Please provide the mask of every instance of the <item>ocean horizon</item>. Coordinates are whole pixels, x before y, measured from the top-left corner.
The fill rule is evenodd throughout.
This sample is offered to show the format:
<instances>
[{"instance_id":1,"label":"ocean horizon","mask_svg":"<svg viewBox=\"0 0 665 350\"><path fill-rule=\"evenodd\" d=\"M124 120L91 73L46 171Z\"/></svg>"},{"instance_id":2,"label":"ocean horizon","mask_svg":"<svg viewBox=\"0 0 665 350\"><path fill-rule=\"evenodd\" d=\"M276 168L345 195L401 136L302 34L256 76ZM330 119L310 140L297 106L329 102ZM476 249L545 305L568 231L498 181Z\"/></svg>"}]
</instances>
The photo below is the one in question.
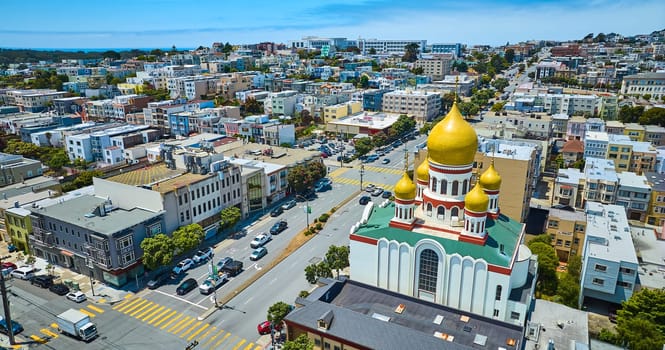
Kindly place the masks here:
<instances>
[{"instance_id":1,"label":"ocean horizon","mask_svg":"<svg viewBox=\"0 0 665 350\"><path fill-rule=\"evenodd\" d=\"M117 52L126 51L136 50L145 51L149 51L157 49L167 52L172 50L172 47L164 48L40 48L18 47L0 47L0 49L13 50L23 50L46 51L76 52L103 52L112 50ZM178 51L189 50L193 50L196 48L180 48L176 47Z\"/></svg>"}]
</instances>

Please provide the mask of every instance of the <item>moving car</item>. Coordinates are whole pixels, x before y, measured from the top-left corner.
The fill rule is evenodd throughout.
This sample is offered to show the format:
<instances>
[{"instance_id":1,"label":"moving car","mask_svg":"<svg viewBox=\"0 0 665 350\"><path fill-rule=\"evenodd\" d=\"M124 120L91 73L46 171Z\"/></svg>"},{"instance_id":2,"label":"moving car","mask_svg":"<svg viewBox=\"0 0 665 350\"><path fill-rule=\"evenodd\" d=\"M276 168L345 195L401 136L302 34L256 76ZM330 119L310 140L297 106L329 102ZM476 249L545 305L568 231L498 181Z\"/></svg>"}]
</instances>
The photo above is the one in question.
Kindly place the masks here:
<instances>
[{"instance_id":1,"label":"moving car","mask_svg":"<svg viewBox=\"0 0 665 350\"><path fill-rule=\"evenodd\" d=\"M200 250L196 252L192 258L193 261L198 264L206 261L210 259L214 256L214 251L212 247L208 247L207 249Z\"/></svg>"},{"instance_id":2,"label":"moving car","mask_svg":"<svg viewBox=\"0 0 665 350\"><path fill-rule=\"evenodd\" d=\"M164 284L165 284L166 281L170 279L170 275L166 272L165 272L156 276L147 283L147 287L150 289L155 289Z\"/></svg>"},{"instance_id":3,"label":"moving car","mask_svg":"<svg viewBox=\"0 0 665 350\"><path fill-rule=\"evenodd\" d=\"M386 158L385 157L382 161L382 164L388 164L390 163L390 159Z\"/></svg>"},{"instance_id":4,"label":"moving car","mask_svg":"<svg viewBox=\"0 0 665 350\"><path fill-rule=\"evenodd\" d=\"M31 279L31 284L36 285L42 288L48 288L52 285L53 285L54 276L44 275L38 275Z\"/></svg>"},{"instance_id":5,"label":"moving car","mask_svg":"<svg viewBox=\"0 0 665 350\"><path fill-rule=\"evenodd\" d=\"M390 191L384 191L381 196L382 198L387 199L391 197L392 196L392 192Z\"/></svg>"},{"instance_id":6,"label":"moving car","mask_svg":"<svg viewBox=\"0 0 665 350\"><path fill-rule=\"evenodd\" d=\"M250 260L254 261L258 260L267 254L267 249L264 247L259 247L252 252L250 256Z\"/></svg>"},{"instance_id":7,"label":"moving car","mask_svg":"<svg viewBox=\"0 0 665 350\"><path fill-rule=\"evenodd\" d=\"M67 299L71 300L75 302L80 303L86 300L87 300L87 298L85 294L80 291L72 291L66 295Z\"/></svg>"},{"instance_id":8,"label":"moving car","mask_svg":"<svg viewBox=\"0 0 665 350\"><path fill-rule=\"evenodd\" d=\"M233 259L230 257L222 257L219 262L216 264L218 271L221 271L232 262L233 262Z\"/></svg>"},{"instance_id":9,"label":"moving car","mask_svg":"<svg viewBox=\"0 0 665 350\"><path fill-rule=\"evenodd\" d=\"M179 262L173 269L173 273L177 275L178 275L188 270L194 266L194 263L192 259L187 258Z\"/></svg>"},{"instance_id":10,"label":"moving car","mask_svg":"<svg viewBox=\"0 0 665 350\"><path fill-rule=\"evenodd\" d=\"M277 207L273 209L270 214L273 218L274 217L278 216L283 213L283 208L281 207Z\"/></svg>"},{"instance_id":11,"label":"moving car","mask_svg":"<svg viewBox=\"0 0 665 350\"><path fill-rule=\"evenodd\" d=\"M57 283L55 284L54 284L49 287L49 291L50 291L58 295L63 296L69 293L69 288L65 285L61 283Z\"/></svg>"},{"instance_id":12,"label":"moving car","mask_svg":"<svg viewBox=\"0 0 665 350\"><path fill-rule=\"evenodd\" d=\"M271 332L271 324L273 327L276 332L277 331L281 331L282 327L281 323L272 325L271 321L263 321L257 325L257 330L260 335L270 334Z\"/></svg>"},{"instance_id":13,"label":"moving car","mask_svg":"<svg viewBox=\"0 0 665 350\"><path fill-rule=\"evenodd\" d=\"M20 333L24 330L21 324L13 320L11 321L12 325L12 333L15 335ZM0 332L4 334L8 334L8 329L6 320L4 317L0 317Z\"/></svg>"},{"instance_id":14,"label":"moving car","mask_svg":"<svg viewBox=\"0 0 665 350\"><path fill-rule=\"evenodd\" d=\"M371 195L376 197L377 196L381 195L382 194L384 190L380 187L375 188L372 192Z\"/></svg>"},{"instance_id":15,"label":"moving car","mask_svg":"<svg viewBox=\"0 0 665 350\"><path fill-rule=\"evenodd\" d=\"M367 196L362 196L359 201L360 206L361 205L365 205L367 204L371 201L371 197Z\"/></svg>"},{"instance_id":16,"label":"moving car","mask_svg":"<svg viewBox=\"0 0 665 350\"><path fill-rule=\"evenodd\" d=\"M295 200L290 200L282 205L281 207L283 210L287 210L296 206L296 204L297 204Z\"/></svg>"},{"instance_id":17,"label":"moving car","mask_svg":"<svg viewBox=\"0 0 665 350\"><path fill-rule=\"evenodd\" d=\"M276 235L280 233L285 230L288 226L287 222L285 220L281 220L277 222L271 227L270 232L271 235Z\"/></svg>"},{"instance_id":18,"label":"moving car","mask_svg":"<svg viewBox=\"0 0 665 350\"><path fill-rule=\"evenodd\" d=\"M206 279L199 287L199 290L201 294L207 295L211 293L222 285L228 281L229 275L226 273L221 273L213 278Z\"/></svg>"},{"instance_id":19,"label":"moving car","mask_svg":"<svg viewBox=\"0 0 665 350\"><path fill-rule=\"evenodd\" d=\"M189 278L183 282L177 287L176 291L177 295L184 295L188 293L192 290L197 287L198 284L195 278Z\"/></svg>"},{"instance_id":20,"label":"moving car","mask_svg":"<svg viewBox=\"0 0 665 350\"><path fill-rule=\"evenodd\" d=\"M261 247L271 240L272 238L270 233L262 233L255 237L250 243L250 247L253 248L257 248Z\"/></svg>"}]
</instances>

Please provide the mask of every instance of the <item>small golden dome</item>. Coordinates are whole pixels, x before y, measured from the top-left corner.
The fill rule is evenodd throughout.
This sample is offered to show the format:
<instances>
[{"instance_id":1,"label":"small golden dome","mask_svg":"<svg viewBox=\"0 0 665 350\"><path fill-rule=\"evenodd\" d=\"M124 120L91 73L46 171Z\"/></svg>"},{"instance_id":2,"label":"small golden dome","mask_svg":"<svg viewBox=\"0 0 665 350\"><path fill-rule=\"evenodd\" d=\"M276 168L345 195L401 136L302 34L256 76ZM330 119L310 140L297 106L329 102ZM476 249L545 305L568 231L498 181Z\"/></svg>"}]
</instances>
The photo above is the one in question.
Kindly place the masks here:
<instances>
[{"instance_id":1,"label":"small golden dome","mask_svg":"<svg viewBox=\"0 0 665 350\"><path fill-rule=\"evenodd\" d=\"M431 131L427 141L428 155L434 162L445 165L465 165L473 163L478 145L477 134L471 125L464 120L455 102L445 118L434 126Z\"/></svg>"},{"instance_id":2,"label":"small golden dome","mask_svg":"<svg viewBox=\"0 0 665 350\"><path fill-rule=\"evenodd\" d=\"M429 180L429 164L428 159L426 159L417 167L416 172L416 176L417 180L428 182Z\"/></svg>"},{"instance_id":3,"label":"small golden dome","mask_svg":"<svg viewBox=\"0 0 665 350\"><path fill-rule=\"evenodd\" d=\"M501 184L502 180L501 177L497 171L494 166L493 160L491 164L487 170L483 172L479 179L480 184L486 189L495 191L500 189Z\"/></svg>"},{"instance_id":4,"label":"small golden dome","mask_svg":"<svg viewBox=\"0 0 665 350\"><path fill-rule=\"evenodd\" d=\"M466 194L465 199L465 208L471 211L476 212L486 212L488 207L489 201L489 197L483 190L479 182L478 182L471 191Z\"/></svg>"},{"instance_id":5,"label":"small golden dome","mask_svg":"<svg viewBox=\"0 0 665 350\"><path fill-rule=\"evenodd\" d=\"M395 186L394 190L396 198L404 200L411 200L415 198L416 194L416 186L405 171L402 177Z\"/></svg>"}]
</instances>

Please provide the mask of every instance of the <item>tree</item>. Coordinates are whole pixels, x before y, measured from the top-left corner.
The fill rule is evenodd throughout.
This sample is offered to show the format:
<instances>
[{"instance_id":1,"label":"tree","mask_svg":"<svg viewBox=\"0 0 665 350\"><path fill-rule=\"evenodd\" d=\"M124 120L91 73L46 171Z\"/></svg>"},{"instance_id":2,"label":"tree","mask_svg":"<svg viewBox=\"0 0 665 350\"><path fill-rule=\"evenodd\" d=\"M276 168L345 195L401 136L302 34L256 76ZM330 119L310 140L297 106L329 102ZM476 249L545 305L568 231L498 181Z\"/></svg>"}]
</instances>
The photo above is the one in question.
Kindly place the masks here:
<instances>
[{"instance_id":1,"label":"tree","mask_svg":"<svg viewBox=\"0 0 665 350\"><path fill-rule=\"evenodd\" d=\"M576 279L569 274L565 274L558 282L556 295L560 298L561 303L569 307L578 308L578 300L580 288L579 287L579 282L575 280Z\"/></svg>"},{"instance_id":2,"label":"tree","mask_svg":"<svg viewBox=\"0 0 665 350\"><path fill-rule=\"evenodd\" d=\"M458 104L458 106L462 114L467 117L474 115L475 115L480 111L479 106L474 103L470 102L463 102Z\"/></svg>"},{"instance_id":3,"label":"tree","mask_svg":"<svg viewBox=\"0 0 665 350\"><path fill-rule=\"evenodd\" d=\"M221 219L220 226L223 229L229 229L234 228L241 219L242 215L240 209L234 206L230 206L225 208L220 211L220 215Z\"/></svg>"},{"instance_id":4,"label":"tree","mask_svg":"<svg viewBox=\"0 0 665 350\"><path fill-rule=\"evenodd\" d=\"M377 53L375 48L370 48L368 52L368 54L373 55L375 55Z\"/></svg>"},{"instance_id":5,"label":"tree","mask_svg":"<svg viewBox=\"0 0 665 350\"><path fill-rule=\"evenodd\" d=\"M322 261L317 264L311 264L305 267L305 274L306 280L311 284L315 284L319 277L329 278L333 278L332 271L329 265L326 261Z\"/></svg>"},{"instance_id":6,"label":"tree","mask_svg":"<svg viewBox=\"0 0 665 350\"><path fill-rule=\"evenodd\" d=\"M405 45L404 49L405 53L402 57L402 61L407 62L415 62L418 58L419 49L419 45L416 43L410 43L406 45Z\"/></svg>"},{"instance_id":7,"label":"tree","mask_svg":"<svg viewBox=\"0 0 665 350\"><path fill-rule=\"evenodd\" d=\"M287 176L287 180L290 186L295 192L300 193L313 186L314 182L320 179L326 175L327 169L323 163L319 162L311 162L305 166L301 165L297 165L290 170Z\"/></svg>"},{"instance_id":8,"label":"tree","mask_svg":"<svg viewBox=\"0 0 665 350\"><path fill-rule=\"evenodd\" d=\"M153 237L146 237L140 244L140 246L143 251L143 255L142 260L144 265L149 269L153 270L160 266L166 266L170 265L173 259L175 247L172 239L164 234L158 234Z\"/></svg>"},{"instance_id":9,"label":"tree","mask_svg":"<svg viewBox=\"0 0 665 350\"><path fill-rule=\"evenodd\" d=\"M421 67L416 67L411 70L412 73L416 75L420 75L424 73L424 69Z\"/></svg>"},{"instance_id":10,"label":"tree","mask_svg":"<svg viewBox=\"0 0 665 350\"><path fill-rule=\"evenodd\" d=\"M360 156L367 154L373 147L372 140L368 137L362 137L364 138L356 139L354 148L355 146L356 153Z\"/></svg>"},{"instance_id":11,"label":"tree","mask_svg":"<svg viewBox=\"0 0 665 350\"><path fill-rule=\"evenodd\" d=\"M665 108L653 107L646 111L640 116L638 120L640 124L645 125L654 125L665 126Z\"/></svg>"},{"instance_id":12,"label":"tree","mask_svg":"<svg viewBox=\"0 0 665 350\"><path fill-rule=\"evenodd\" d=\"M173 232L173 243L175 247L176 254L178 254L192 250L197 247L203 241L204 235L203 228L198 224L194 223L189 225L183 226L179 228Z\"/></svg>"},{"instance_id":13,"label":"tree","mask_svg":"<svg viewBox=\"0 0 665 350\"><path fill-rule=\"evenodd\" d=\"M412 118L404 114L403 114L398 117L398 120L393 123L390 128L391 134L398 136L402 135L413 130L417 122Z\"/></svg>"},{"instance_id":14,"label":"tree","mask_svg":"<svg viewBox=\"0 0 665 350\"><path fill-rule=\"evenodd\" d=\"M248 114L260 114L264 112L264 110L263 105L254 98L253 97L249 97L245 100L244 109L245 113Z\"/></svg>"},{"instance_id":15,"label":"tree","mask_svg":"<svg viewBox=\"0 0 665 350\"><path fill-rule=\"evenodd\" d=\"M625 105L620 108L618 115L618 120L625 123L636 123L644 112L644 106L639 106L633 107Z\"/></svg>"},{"instance_id":16,"label":"tree","mask_svg":"<svg viewBox=\"0 0 665 350\"><path fill-rule=\"evenodd\" d=\"M336 270L336 274L339 278L340 270L350 266L349 259L349 246L339 246L331 245L328 250L325 257L327 263L329 268Z\"/></svg>"},{"instance_id":17,"label":"tree","mask_svg":"<svg viewBox=\"0 0 665 350\"><path fill-rule=\"evenodd\" d=\"M369 79L367 75L362 75L360 78L360 84L359 82L360 88L367 89L369 86Z\"/></svg>"},{"instance_id":18,"label":"tree","mask_svg":"<svg viewBox=\"0 0 665 350\"><path fill-rule=\"evenodd\" d=\"M452 66L453 69L459 72L467 72L468 70L468 66L466 62L462 60L458 61L455 61Z\"/></svg>"},{"instance_id":19,"label":"tree","mask_svg":"<svg viewBox=\"0 0 665 350\"><path fill-rule=\"evenodd\" d=\"M314 346L313 342L308 337L306 333L300 335L294 340L290 341L286 341L281 348L283 350L313 350Z\"/></svg>"},{"instance_id":20,"label":"tree","mask_svg":"<svg viewBox=\"0 0 665 350\"><path fill-rule=\"evenodd\" d=\"M70 162L68 156L64 153L64 149L63 152L57 152L52 156L50 158L48 162L47 161L47 166L51 169L55 171L57 171Z\"/></svg>"},{"instance_id":21,"label":"tree","mask_svg":"<svg viewBox=\"0 0 665 350\"><path fill-rule=\"evenodd\" d=\"M267 312L267 320L271 322L274 325L281 324L283 320L287 315L288 313L292 311L293 307L285 302L280 301L270 306Z\"/></svg>"},{"instance_id":22,"label":"tree","mask_svg":"<svg viewBox=\"0 0 665 350\"><path fill-rule=\"evenodd\" d=\"M505 88L509 86L510 84L508 80L509 79L502 78L498 78L494 80L491 85L497 90L501 92L503 92Z\"/></svg>"},{"instance_id":23,"label":"tree","mask_svg":"<svg viewBox=\"0 0 665 350\"><path fill-rule=\"evenodd\" d=\"M627 345L631 349L643 350L660 348L665 341L665 290L643 289L634 293L630 299L622 303L622 308L617 311L617 321L616 334L612 333L608 338L616 341L620 344Z\"/></svg>"},{"instance_id":24,"label":"tree","mask_svg":"<svg viewBox=\"0 0 665 350\"><path fill-rule=\"evenodd\" d=\"M491 111L494 112L501 112L503 109L506 103L506 101L502 101L504 102L498 102L493 105L492 104Z\"/></svg>"},{"instance_id":25,"label":"tree","mask_svg":"<svg viewBox=\"0 0 665 350\"><path fill-rule=\"evenodd\" d=\"M113 50L107 50L109 51L105 51L102 55L103 58L108 58L112 60L117 60L121 59L121 55L115 51Z\"/></svg>"},{"instance_id":26,"label":"tree","mask_svg":"<svg viewBox=\"0 0 665 350\"><path fill-rule=\"evenodd\" d=\"M553 247L548 243L544 243L541 241L530 241L528 246L532 253L538 256L539 273L538 276L537 289L541 292L550 295L555 294L557 290L557 282L556 269L559 263L557 256Z\"/></svg>"},{"instance_id":27,"label":"tree","mask_svg":"<svg viewBox=\"0 0 665 350\"><path fill-rule=\"evenodd\" d=\"M505 51L504 56L505 59L508 64L512 64L514 61L515 53L514 49L510 48Z\"/></svg>"},{"instance_id":28,"label":"tree","mask_svg":"<svg viewBox=\"0 0 665 350\"><path fill-rule=\"evenodd\" d=\"M567 268L567 273L575 279L575 281L579 282L580 281L582 265L582 261L580 256L574 255L568 259Z\"/></svg>"},{"instance_id":29,"label":"tree","mask_svg":"<svg viewBox=\"0 0 665 350\"><path fill-rule=\"evenodd\" d=\"M73 182L73 186L74 185L78 188L88 186L93 184L93 179L94 177L101 178L104 174L102 171L98 170L91 170L89 171L85 171L81 172Z\"/></svg>"},{"instance_id":30,"label":"tree","mask_svg":"<svg viewBox=\"0 0 665 350\"><path fill-rule=\"evenodd\" d=\"M154 49L150 51L150 55L158 57L160 57L164 54L163 53L161 49Z\"/></svg>"}]
</instances>

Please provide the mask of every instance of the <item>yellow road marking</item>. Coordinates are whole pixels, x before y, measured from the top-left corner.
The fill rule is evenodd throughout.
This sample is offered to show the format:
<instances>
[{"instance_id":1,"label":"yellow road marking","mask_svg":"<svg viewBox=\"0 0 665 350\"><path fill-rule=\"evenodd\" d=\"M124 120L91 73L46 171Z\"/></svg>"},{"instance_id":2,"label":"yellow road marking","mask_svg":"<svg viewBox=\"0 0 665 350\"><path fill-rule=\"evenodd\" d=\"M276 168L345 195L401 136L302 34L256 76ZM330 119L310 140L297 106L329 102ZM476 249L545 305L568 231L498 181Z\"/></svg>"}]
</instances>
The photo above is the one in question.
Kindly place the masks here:
<instances>
[{"instance_id":1,"label":"yellow road marking","mask_svg":"<svg viewBox=\"0 0 665 350\"><path fill-rule=\"evenodd\" d=\"M199 339L201 340L204 339L211 333L215 331L216 331L216 327L212 326L214 327L210 327Z\"/></svg>"},{"instance_id":2,"label":"yellow road marking","mask_svg":"<svg viewBox=\"0 0 665 350\"><path fill-rule=\"evenodd\" d=\"M166 331L171 332L173 331L179 327L184 323L190 319L190 317L188 316L186 316L183 318L170 328Z\"/></svg>"},{"instance_id":3,"label":"yellow road marking","mask_svg":"<svg viewBox=\"0 0 665 350\"><path fill-rule=\"evenodd\" d=\"M141 312L147 309L148 309L154 305L157 305L152 302L149 302L136 310L129 315L132 317L138 316L135 318L138 318L142 316L144 314Z\"/></svg>"},{"instance_id":4,"label":"yellow road marking","mask_svg":"<svg viewBox=\"0 0 665 350\"><path fill-rule=\"evenodd\" d=\"M238 350L246 341L245 339L241 339L241 341L236 344L236 346L232 349L234 350Z\"/></svg>"},{"instance_id":5,"label":"yellow road marking","mask_svg":"<svg viewBox=\"0 0 665 350\"><path fill-rule=\"evenodd\" d=\"M183 338L188 334L201 325L203 323L200 321L186 331L181 334L180 337L181 338Z\"/></svg>"},{"instance_id":6,"label":"yellow road marking","mask_svg":"<svg viewBox=\"0 0 665 350\"><path fill-rule=\"evenodd\" d=\"M174 322L181 317L186 316L182 314L181 314L176 317L172 318L171 321L167 322L162 326L158 329L163 329L167 327L172 323ZM175 314L176 313L174 310L173 312L167 319L171 317L171 315ZM161 321L160 321L154 326L157 327Z\"/></svg>"},{"instance_id":7,"label":"yellow road marking","mask_svg":"<svg viewBox=\"0 0 665 350\"><path fill-rule=\"evenodd\" d=\"M176 329L173 333L173 334L177 334L184 330L184 329L192 324L196 319L195 317L191 317L191 319L190 319L182 325Z\"/></svg>"},{"instance_id":8,"label":"yellow road marking","mask_svg":"<svg viewBox=\"0 0 665 350\"><path fill-rule=\"evenodd\" d=\"M98 313L104 313L104 310L93 305L88 305L87 307L92 310L97 312Z\"/></svg>"},{"instance_id":9,"label":"yellow road marking","mask_svg":"<svg viewBox=\"0 0 665 350\"><path fill-rule=\"evenodd\" d=\"M81 308L80 310L79 308L79 311L89 316L90 317L94 318L96 315L93 313Z\"/></svg>"},{"instance_id":10,"label":"yellow road marking","mask_svg":"<svg viewBox=\"0 0 665 350\"><path fill-rule=\"evenodd\" d=\"M106 299L102 298L103 299L99 299L98 302L101 303L105 303L106 301Z\"/></svg>"},{"instance_id":11,"label":"yellow road marking","mask_svg":"<svg viewBox=\"0 0 665 350\"><path fill-rule=\"evenodd\" d=\"M245 350L251 350L251 349L254 345L254 344L250 342L244 349Z\"/></svg>"},{"instance_id":12,"label":"yellow road marking","mask_svg":"<svg viewBox=\"0 0 665 350\"><path fill-rule=\"evenodd\" d=\"M201 346L206 346L216 339L218 336L224 333L224 330L220 330L220 332L216 334L212 337L204 344Z\"/></svg>"},{"instance_id":13,"label":"yellow road marking","mask_svg":"<svg viewBox=\"0 0 665 350\"><path fill-rule=\"evenodd\" d=\"M148 324L152 325L155 321L161 318L167 313L171 311L171 309L166 309L158 315L152 318L148 323ZM164 319L163 319L156 324L155 323L155 327L157 326L166 319L168 319L168 317ZM169 316L169 317L176 313L176 311L173 311Z\"/></svg>"},{"instance_id":14,"label":"yellow road marking","mask_svg":"<svg viewBox=\"0 0 665 350\"><path fill-rule=\"evenodd\" d=\"M49 326L55 329L59 329L59 328L57 324L58 323L53 323Z\"/></svg>"},{"instance_id":15,"label":"yellow road marking","mask_svg":"<svg viewBox=\"0 0 665 350\"><path fill-rule=\"evenodd\" d=\"M57 333L53 332L50 330L46 328L43 328L39 331L46 335L52 338L57 338L59 335Z\"/></svg>"},{"instance_id":16,"label":"yellow road marking","mask_svg":"<svg viewBox=\"0 0 665 350\"><path fill-rule=\"evenodd\" d=\"M132 301L125 299L112 307L113 310L116 310L124 306L130 302Z\"/></svg>"},{"instance_id":17,"label":"yellow road marking","mask_svg":"<svg viewBox=\"0 0 665 350\"><path fill-rule=\"evenodd\" d=\"M127 299L131 298L134 294L133 293L129 293L123 298Z\"/></svg>"},{"instance_id":18,"label":"yellow road marking","mask_svg":"<svg viewBox=\"0 0 665 350\"><path fill-rule=\"evenodd\" d=\"M30 338L39 343L43 344L47 342L47 340L36 335L30 335Z\"/></svg>"},{"instance_id":19,"label":"yellow road marking","mask_svg":"<svg viewBox=\"0 0 665 350\"><path fill-rule=\"evenodd\" d=\"M166 317L162 319L154 325L156 327L163 322L170 318L178 312L174 310L172 313L171 313ZM169 322L160 329L163 329L171 322Z\"/></svg>"},{"instance_id":20,"label":"yellow road marking","mask_svg":"<svg viewBox=\"0 0 665 350\"><path fill-rule=\"evenodd\" d=\"M126 308L127 308L134 304L141 302L144 299L138 298L131 300L127 300L126 302L122 302L114 307L113 309L121 312Z\"/></svg>"},{"instance_id":21,"label":"yellow road marking","mask_svg":"<svg viewBox=\"0 0 665 350\"><path fill-rule=\"evenodd\" d=\"M206 324L197 331L189 336L187 339L187 341L190 341L204 330L208 328L211 325L206 323Z\"/></svg>"},{"instance_id":22,"label":"yellow road marking","mask_svg":"<svg viewBox=\"0 0 665 350\"><path fill-rule=\"evenodd\" d=\"M259 346L258 346L253 350L263 350L263 347Z\"/></svg>"},{"instance_id":23,"label":"yellow road marking","mask_svg":"<svg viewBox=\"0 0 665 350\"><path fill-rule=\"evenodd\" d=\"M230 333L226 333L226 335L220 340L215 344L214 348L216 348L223 342L232 335Z\"/></svg>"},{"instance_id":24,"label":"yellow road marking","mask_svg":"<svg viewBox=\"0 0 665 350\"><path fill-rule=\"evenodd\" d=\"M149 302L147 301L149 300L142 299L140 303L135 304L128 308L120 311L123 313L128 314L132 312L143 305Z\"/></svg>"},{"instance_id":25,"label":"yellow road marking","mask_svg":"<svg viewBox=\"0 0 665 350\"><path fill-rule=\"evenodd\" d=\"M145 321L155 315L162 310L165 309L165 306L160 306L160 307L156 309L152 312L148 314L148 315L141 319L141 321Z\"/></svg>"}]
</instances>

